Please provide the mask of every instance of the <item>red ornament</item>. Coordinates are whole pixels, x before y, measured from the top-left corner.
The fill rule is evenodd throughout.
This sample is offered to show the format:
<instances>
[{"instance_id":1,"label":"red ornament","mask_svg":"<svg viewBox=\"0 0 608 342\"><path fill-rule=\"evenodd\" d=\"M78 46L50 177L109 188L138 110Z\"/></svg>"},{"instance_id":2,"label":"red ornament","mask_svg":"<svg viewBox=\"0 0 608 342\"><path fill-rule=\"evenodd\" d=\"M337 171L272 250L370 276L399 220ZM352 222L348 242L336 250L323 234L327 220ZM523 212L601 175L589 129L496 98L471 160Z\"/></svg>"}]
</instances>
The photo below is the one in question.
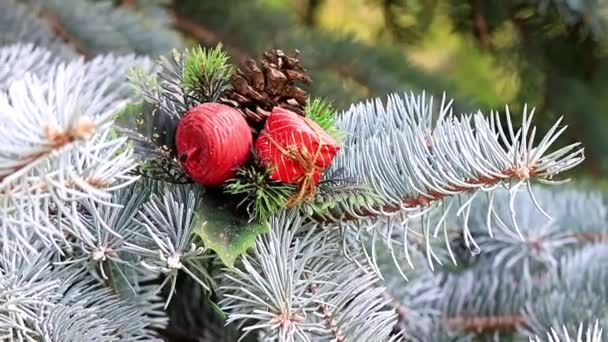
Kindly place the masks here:
<instances>
[{"instance_id":1,"label":"red ornament","mask_svg":"<svg viewBox=\"0 0 608 342\"><path fill-rule=\"evenodd\" d=\"M308 188L305 192L310 192L319 181L325 169L329 167L340 147L332 137L314 122L283 108L275 107L268 118L264 128L256 142L255 149L261 160L275 171L271 174L271 179L290 184L296 184Z\"/></svg>"},{"instance_id":2,"label":"red ornament","mask_svg":"<svg viewBox=\"0 0 608 342\"><path fill-rule=\"evenodd\" d=\"M187 174L196 182L206 186L218 186L234 176L236 167L247 162L252 144L252 134L247 122L239 112L228 106L216 103L204 103L189 110L178 125L176 133L176 146L180 159L182 167Z\"/></svg>"}]
</instances>

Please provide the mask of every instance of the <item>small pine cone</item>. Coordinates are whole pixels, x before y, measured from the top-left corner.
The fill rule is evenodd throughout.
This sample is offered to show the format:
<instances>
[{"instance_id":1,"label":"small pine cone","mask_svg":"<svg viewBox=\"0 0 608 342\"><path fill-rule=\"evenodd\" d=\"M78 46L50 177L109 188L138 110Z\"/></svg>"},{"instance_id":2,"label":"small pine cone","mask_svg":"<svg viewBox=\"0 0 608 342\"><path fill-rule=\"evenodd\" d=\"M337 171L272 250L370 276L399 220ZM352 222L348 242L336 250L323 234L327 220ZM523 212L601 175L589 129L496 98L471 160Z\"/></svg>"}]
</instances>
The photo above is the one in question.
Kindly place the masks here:
<instances>
[{"instance_id":1,"label":"small pine cone","mask_svg":"<svg viewBox=\"0 0 608 342\"><path fill-rule=\"evenodd\" d=\"M260 131L273 108L278 107L284 108L303 116L308 93L298 85L309 85L312 81L306 70L301 66L298 51L291 55L286 54L281 50L273 49L263 53L263 57L258 61L251 59L246 60L239 68L231 80L232 89L228 91L222 99L222 102L238 109L255 131Z\"/></svg>"}]
</instances>

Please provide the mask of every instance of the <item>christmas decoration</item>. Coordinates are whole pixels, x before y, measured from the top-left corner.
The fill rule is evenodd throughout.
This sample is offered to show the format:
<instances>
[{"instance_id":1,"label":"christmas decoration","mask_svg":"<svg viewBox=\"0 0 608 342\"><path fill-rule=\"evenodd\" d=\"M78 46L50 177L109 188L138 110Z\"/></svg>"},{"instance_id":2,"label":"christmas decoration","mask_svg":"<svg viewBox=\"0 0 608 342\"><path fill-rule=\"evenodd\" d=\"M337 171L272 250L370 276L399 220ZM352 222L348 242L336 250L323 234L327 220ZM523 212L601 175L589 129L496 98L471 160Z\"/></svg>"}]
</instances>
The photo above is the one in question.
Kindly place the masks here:
<instances>
[{"instance_id":1,"label":"christmas decoration","mask_svg":"<svg viewBox=\"0 0 608 342\"><path fill-rule=\"evenodd\" d=\"M247 162L252 144L252 137L250 129L243 117L234 109L220 103L205 103L189 110L178 125L176 133L176 146L183 170L195 181L206 186L218 186L234 176L236 167Z\"/></svg>"},{"instance_id":2,"label":"christmas decoration","mask_svg":"<svg viewBox=\"0 0 608 342\"><path fill-rule=\"evenodd\" d=\"M314 122L283 108L275 107L268 119L255 145L256 152L264 164L273 170L270 179L285 183L298 185L301 189L288 201L288 206L298 203L303 199L308 199L312 197L315 187L318 183L324 171L331 163L340 147L333 138Z\"/></svg>"},{"instance_id":3,"label":"christmas decoration","mask_svg":"<svg viewBox=\"0 0 608 342\"><path fill-rule=\"evenodd\" d=\"M248 165L237 168L236 177L225 183L224 190L226 194L236 195L243 199L241 203L246 209L248 214L261 222L268 221L270 217L284 208L289 197L297 190L296 186L284 183L271 179L272 170L265 167L260 161L258 156L254 152L252 160Z\"/></svg>"},{"instance_id":4,"label":"christmas decoration","mask_svg":"<svg viewBox=\"0 0 608 342\"><path fill-rule=\"evenodd\" d=\"M290 57L280 50L274 49L264 53L263 57L259 62L249 59L237 70L237 74L231 79L233 89L227 92L223 99L225 103L239 109L252 126L263 125L273 108L277 106L285 108L303 116L308 93L296 85L297 82L307 85L311 83L311 79L304 68L300 64L298 50Z\"/></svg>"}]
</instances>

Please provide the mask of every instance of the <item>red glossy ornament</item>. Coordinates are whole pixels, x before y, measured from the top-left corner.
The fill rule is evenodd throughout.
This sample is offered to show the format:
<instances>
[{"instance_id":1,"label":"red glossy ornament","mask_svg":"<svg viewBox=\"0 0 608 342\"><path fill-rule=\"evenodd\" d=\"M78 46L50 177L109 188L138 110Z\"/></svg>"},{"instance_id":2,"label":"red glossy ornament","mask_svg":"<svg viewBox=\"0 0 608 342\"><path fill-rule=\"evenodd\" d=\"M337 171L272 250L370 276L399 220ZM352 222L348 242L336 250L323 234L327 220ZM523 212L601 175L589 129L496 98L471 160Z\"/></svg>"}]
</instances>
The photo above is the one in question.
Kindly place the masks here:
<instances>
[{"instance_id":1,"label":"red glossy ornament","mask_svg":"<svg viewBox=\"0 0 608 342\"><path fill-rule=\"evenodd\" d=\"M340 147L336 141L316 123L283 108L275 107L268 118L264 128L255 145L256 152L262 161L269 167L274 168L270 178L284 183L301 185L306 182L312 182L313 186L318 183L325 169L329 167Z\"/></svg>"},{"instance_id":2,"label":"red glossy ornament","mask_svg":"<svg viewBox=\"0 0 608 342\"><path fill-rule=\"evenodd\" d=\"M206 186L219 186L235 175L235 168L247 162L252 144L252 133L246 121L238 111L226 105L215 103L204 103L189 110L179 123L176 132L176 146L183 169L194 181Z\"/></svg>"}]
</instances>

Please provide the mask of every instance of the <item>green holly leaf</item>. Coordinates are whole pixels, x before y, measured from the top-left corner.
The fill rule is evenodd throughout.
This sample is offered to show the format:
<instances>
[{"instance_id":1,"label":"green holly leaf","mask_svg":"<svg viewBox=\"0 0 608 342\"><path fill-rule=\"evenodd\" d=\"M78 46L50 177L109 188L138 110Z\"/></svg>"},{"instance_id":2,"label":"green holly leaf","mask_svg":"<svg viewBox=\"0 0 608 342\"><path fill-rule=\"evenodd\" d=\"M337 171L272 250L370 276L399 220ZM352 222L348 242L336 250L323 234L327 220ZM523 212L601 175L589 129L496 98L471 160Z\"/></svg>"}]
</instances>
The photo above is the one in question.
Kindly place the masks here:
<instances>
[{"instance_id":1,"label":"green holly leaf","mask_svg":"<svg viewBox=\"0 0 608 342\"><path fill-rule=\"evenodd\" d=\"M196 220L194 229L194 233L200 236L205 246L210 249L216 252L224 264L232 268L238 256L247 252L248 249L254 246L257 236L270 231L270 224L267 222L250 222L248 217L239 216L234 213L234 209L229 205L218 205L212 200L204 200L196 211Z\"/></svg>"}]
</instances>

